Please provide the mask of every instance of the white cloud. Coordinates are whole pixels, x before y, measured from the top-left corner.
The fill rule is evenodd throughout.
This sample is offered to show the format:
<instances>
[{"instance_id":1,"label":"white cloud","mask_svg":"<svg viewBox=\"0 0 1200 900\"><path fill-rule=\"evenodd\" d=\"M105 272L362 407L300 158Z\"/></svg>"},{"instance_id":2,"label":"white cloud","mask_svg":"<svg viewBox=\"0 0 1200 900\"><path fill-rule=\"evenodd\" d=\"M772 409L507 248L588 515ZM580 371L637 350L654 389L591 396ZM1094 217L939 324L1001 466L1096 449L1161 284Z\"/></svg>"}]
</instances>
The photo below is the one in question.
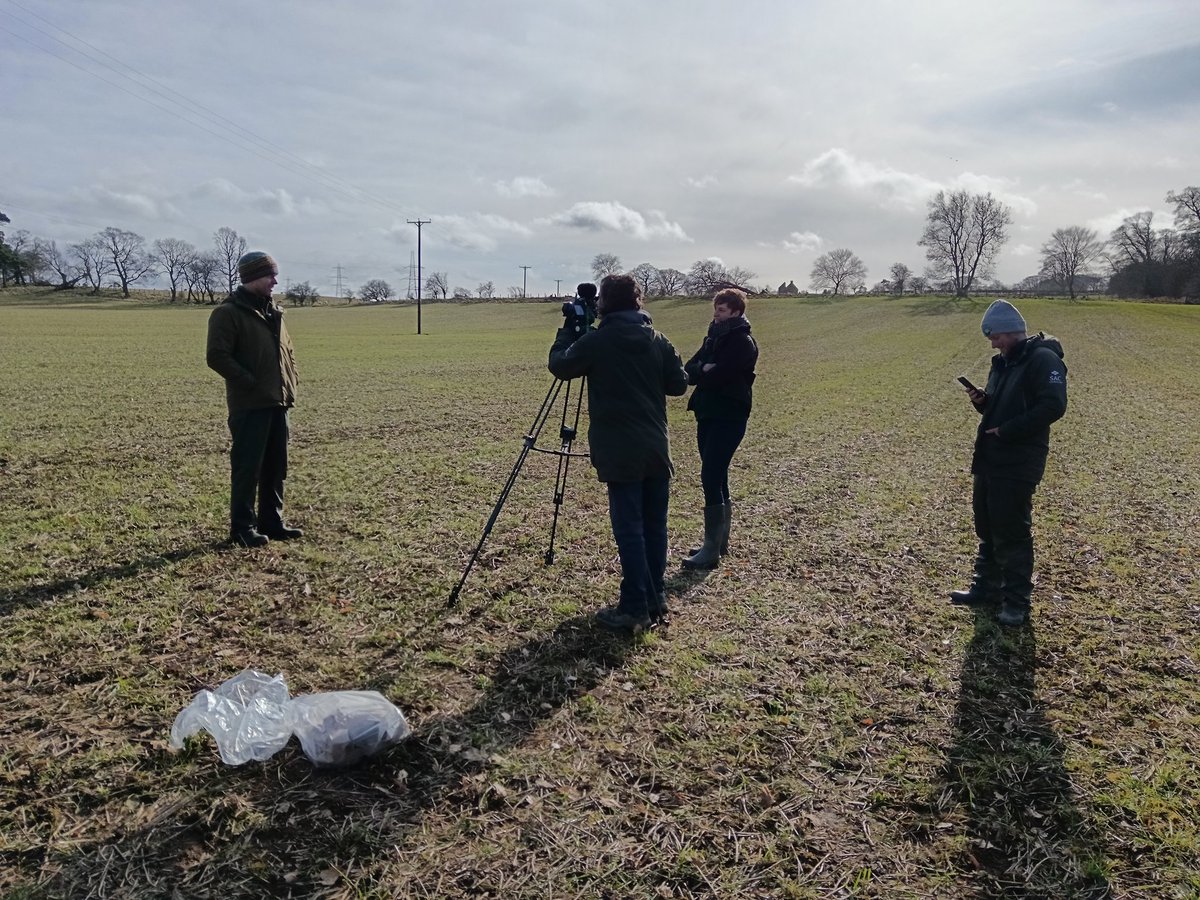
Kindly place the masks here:
<instances>
[{"instance_id":1,"label":"white cloud","mask_svg":"<svg viewBox=\"0 0 1200 900\"><path fill-rule=\"evenodd\" d=\"M1033 255L1036 251L1035 247L1025 244L1018 244L1010 249L1008 252L1012 255L1018 257L1025 257Z\"/></svg>"},{"instance_id":2,"label":"white cloud","mask_svg":"<svg viewBox=\"0 0 1200 900\"><path fill-rule=\"evenodd\" d=\"M921 208L942 185L922 176L904 172L885 166L878 166L868 161L858 159L841 148L831 148L805 164L801 174L789 176L788 181L809 188L843 188L875 194L883 206L908 210Z\"/></svg>"},{"instance_id":3,"label":"white cloud","mask_svg":"<svg viewBox=\"0 0 1200 900\"><path fill-rule=\"evenodd\" d=\"M1081 179L1076 178L1063 185L1063 189L1077 196L1101 202L1106 201L1108 198L1104 192L1098 191L1093 188Z\"/></svg>"},{"instance_id":4,"label":"white cloud","mask_svg":"<svg viewBox=\"0 0 1200 900\"><path fill-rule=\"evenodd\" d=\"M508 198L535 197L552 197L557 193L539 177L525 176L517 176L508 181L494 181L494 188L499 195Z\"/></svg>"},{"instance_id":5,"label":"white cloud","mask_svg":"<svg viewBox=\"0 0 1200 900\"><path fill-rule=\"evenodd\" d=\"M227 207L251 209L273 216L293 217L302 211L309 214L320 211L321 207L308 198L297 199L284 188L247 190L224 178L214 178L199 184L184 195L189 199L215 200Z\"/></svg>"},{"instance_id":6,"label":"white cloud","mask_svg":"<svg viewBox=\"0 0 1200 900\"><path fill-rule=\"evenodd\" d=\"M912 211L924 208L929 199L940 190L966 190L976 193L992 193L1022 215L1033 215L1038 209L1034 201L1018 193L1009 179L964 172L943 183L915 173L911 173L859 159L840 148L831 148L805 164L802 174L789 176L787 181L808 188L825 189L838 188L873 195L883 208Z\"/></svg>"},{"instance_id":7,"label":"white cloud","mask_svg":"<svg viewBox=\"0 0 1200 900\"><path fill-rule=\"evenodd\" d=\"M1156 228L1169 227L1173 222L1172 213L1163 209L1149 210L1144 207L1140 209L1121 208L1109 213L1093 218L1086 223L1087 228L1095 230L1101 239L1106 239L1125 219L1143 212L1151 211L1153 215L1153 221Z\"/></svg>"},{"instance_id":8,"label":"white cloud","mask_svg":"<svg viewBox=\"0 0 1200 900\"><path fill-rule=\"evenodd\" d=\"M82 202L106 210L111 210L117 213L155 220L165 219L165 208L170 204L164 204L161 200L144 193L114 190L96 184L82 192L80 198Z\"/></svg>"},{"instance_id":9,"label":"white cloud","mask_svg":"<svg viewBox=\"0 0 1200 900\"><path fill-rule=\"evenodd\" d=\"M466 251L490 253L498 249L500 245L499 236L510 235L526 237L532 234L532 229L518 222L496 214L476 212L465 216L456 214L431 216L432 221L426 225L422 236L425 242L431 246L441 245L455 247ZM414 242L414 227L406 222L396 221L384 231L386 237L405 246Z\"/></svg>"},{"instance_id":10,"label":"white cloud","mask_svg":"<svg viewBox=\"0 0 1200 900\"><path fill-rule=\"evenodd\" d=\"M699 178L687 177L685 182L691 187L702 190L708 187L717 185L719 183L717 177L711 174L706 174Z\"/></svg>"},{"instance_id":11,"label":"white cloud","mask_svg":"<svg viewBox=\"0 0 1200 900\"><path fill-rule=\"evenodd\" d=\"M663 213L657 210L649 210L646 216L615 201L590 201L576 203L569 209L546 220L550 224L591 231L609 231L624 234L640 240L663 238L688 242L692 240L678 223L668 221Z\"/></svg>"},{"instance_id":12,"label":"white cloud","mask_svg":"<svg viewBox=\"0 0 1200 900\"><path fill-rule=\"evenodd\" d=\"M822 238L814 232L807 231L803 232L793 232L781 242L781 247L791 253L810 252L818 250L824 243Z\"/></svg>"}]
</instances>

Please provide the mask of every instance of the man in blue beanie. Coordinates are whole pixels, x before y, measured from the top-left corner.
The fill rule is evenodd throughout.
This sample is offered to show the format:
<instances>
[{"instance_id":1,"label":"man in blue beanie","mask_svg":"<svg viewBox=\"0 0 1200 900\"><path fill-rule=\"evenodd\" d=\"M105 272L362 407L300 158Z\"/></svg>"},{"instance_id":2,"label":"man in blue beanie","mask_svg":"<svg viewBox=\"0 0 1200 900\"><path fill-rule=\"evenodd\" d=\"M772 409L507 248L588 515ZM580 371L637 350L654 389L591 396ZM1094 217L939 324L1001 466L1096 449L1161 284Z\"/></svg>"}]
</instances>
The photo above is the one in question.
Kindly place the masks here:
<instances>
[{"instance_id":1,"label":"man in blue beanie","mask_svg":"<svg viewBox=\"0 0 1200 900\"><path fill-rule=\"evenodd\" d=\"M968 397L981 416L972 459L974 527L980 542L970 589L951 592L952 603L976 607L1000 603L999 622L1006 626L1022 626L1029 620L1033 579L1032 497L1045 471L1051 424L1063 416L1067 406L1066 370L1060 341L1041 333L1029 338L1025 320L1013 305L1003 299L991 303L982 320L981 329L997 353L993 358L985 390L967 387Z\"/></svg>"}]
</instances>

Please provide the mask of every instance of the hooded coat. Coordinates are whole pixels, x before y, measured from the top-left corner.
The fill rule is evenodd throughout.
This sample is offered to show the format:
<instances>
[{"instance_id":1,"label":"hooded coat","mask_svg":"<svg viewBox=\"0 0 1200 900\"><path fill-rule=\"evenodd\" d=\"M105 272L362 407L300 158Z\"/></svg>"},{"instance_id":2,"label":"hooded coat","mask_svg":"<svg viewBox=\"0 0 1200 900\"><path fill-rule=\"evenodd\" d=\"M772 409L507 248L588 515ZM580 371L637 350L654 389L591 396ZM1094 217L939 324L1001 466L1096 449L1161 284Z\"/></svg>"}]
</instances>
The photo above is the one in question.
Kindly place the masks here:
<instances>
[{"instance_id":1,"label":"hooded coat","mask_svg":"<svg viewBox=\"0 0 1200 900\"><path fill-rule=\"evenodd\" d=\"M1028 338L1007 357L997 353L993 358L985 391L986 401L976 407L981 414L975 445L971 470L973 474L1008 478L1037 484L1043 476L1049 448L1050 425L1064 415L1067 405L1066 368L1062 344L1056 339L1040 333ZM993 427L999 429L996 435L987 433Z\"/></svg>"},{"instance_id":2,"label":"hooded coat","mask_svg":"<svg viewBox=\"0 0 1200 900\"><path fill-rule=\"evenodd\" d=\"M549 355L548 369L560 380L586 376L588 389L589 447L591 461L601 482L633 482L651 478L670 477L674 471L670 457L665 396L683 396L688 385L680 356L667 338L652 327L651 317L639 309L607 313L595 329L577 337L571 329L560 329Z\"/></svg>"}]
</instances>

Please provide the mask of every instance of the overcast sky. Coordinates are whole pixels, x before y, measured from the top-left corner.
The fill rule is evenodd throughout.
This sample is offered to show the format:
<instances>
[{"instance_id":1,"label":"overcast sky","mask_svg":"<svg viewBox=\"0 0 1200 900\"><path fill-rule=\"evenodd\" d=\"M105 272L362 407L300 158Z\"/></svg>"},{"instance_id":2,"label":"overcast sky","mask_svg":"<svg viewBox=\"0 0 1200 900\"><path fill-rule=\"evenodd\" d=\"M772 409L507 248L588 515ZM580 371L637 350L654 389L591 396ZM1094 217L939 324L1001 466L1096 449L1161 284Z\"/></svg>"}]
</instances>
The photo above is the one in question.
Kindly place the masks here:
<instances>
[{"instance_id":1,"label":"overcast sky","mask_svg":"<svg viewBox=\"0 0 1200 900\"><path fill-rule=\"evenodd\" d=\"M1086 224L1106 235L1125 216L1146 208L1171 224L1165 193L1200 181L1200 4L1193 0L713 0L433 0L326 3L214 0L0 0L0 207L18 228L67 243L110 225L207 246L215 229L228 225L277 258L284 277L332 292L336 265L349 285L384 277L403 294L418 230L405 221L422 217L424 269L447 272L451 288L493 280L500 294L521 283L524 264L531 296L589 279L595 253L616 253L628 269L641 262L685 270L708 256L757 272L756 284L807 286L813 261L822 252L846 246L863 258L873 284L898 260L919 272L925 263L919 239L927 201L941 187L993 192L1012 207L1014 225L996 272L1007 283L1037 271L1037 250L1055 228Z\"/></svg>"}]
</instances>

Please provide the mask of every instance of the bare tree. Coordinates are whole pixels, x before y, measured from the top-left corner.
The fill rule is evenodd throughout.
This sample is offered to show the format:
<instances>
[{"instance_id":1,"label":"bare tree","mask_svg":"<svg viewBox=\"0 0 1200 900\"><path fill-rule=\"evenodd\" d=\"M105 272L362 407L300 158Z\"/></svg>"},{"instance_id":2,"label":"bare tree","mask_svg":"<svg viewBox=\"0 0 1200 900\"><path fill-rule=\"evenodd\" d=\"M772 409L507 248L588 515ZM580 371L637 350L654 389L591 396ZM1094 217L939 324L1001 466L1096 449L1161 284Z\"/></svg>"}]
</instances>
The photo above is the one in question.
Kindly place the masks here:
<instances>
[{"instance_id":1,"label":"bare tree","mask_svg":"<svg viewBox=\"0 0 1200 900\"><path fill-rule=\"evenodd\" d=\"M390 285L385 280L379 279L371 279L366 282L359 291L360 298L364 301L371 302L385 302L391 299L395 296L394 292Z\"/></svg>"},{"instance_id":2,"label":"bare tree","mask_svg":"<svg viewBox=\"0 0 1200 900\"><path fill-rule=\"evenodd\" d=\"M49 258L53 248L53 242L40 237L34 237L25 255L24 262L32 284L49 284L51 275L57 274L50 262Z\"/></svg>"},{"instance_id":3,"label":"bare tree","mask_svg":"<svg viewBox=\"0 0 1200 900\"><path fill-rule=\"evenodd\" d=\"M727 268L718 259L710 258L695 262L685 277L684 287L690 295L709 295L726 288L740 289L749 293L755 293L751 283L756 274L742 267Z\"/></svg>"},{"instance_id":4,"label":"bare tree","mask_svg":"<svg viewBox=\"0 0 1200 900\"><path fill-rule=\"evenodd\" d=\"M1007 230L1011 223L1011 209L990 194L972 194L964 191L940 192L929 202L926 228L918 244L926 248L926 257L929 262L928 273L931 278L950 281L956 296L965 297L977 278L983 280L992 273L998 252L1007 239Z\"/></svg>"},{"instance_id":5,"label":"bare tree","mask_svg":"<svg viewBox=\"0 0 1200 900\"><path fill-rule=\"evenodd\" d=\"M489 280L478 285L476 291L479 298L484 299L492 299L495 295L495 286L493 281Z\"/></svg>"},{"instance_id":6,"label":"bare tree","mask_svg":"<svg viewBox=\"0 0 1200 900\"><path fill-rule=\"evenodd\" d=\"M511 299L519 299L524 297L522 286L510 286L507 290L507 296Z\"/></svg>"},{"instance_id":7,"label":"bare tree","mask_svg":"<svg viewBox=\"0 0 1200 900\"><path fill-rule=\"evenodd\" d=\"M133 232L108 226L98 235L112 264L112 270L120 283L123 296L128 298L130 285L157 274L154 260L145 250L145 238Z\"/></svg>"},{"instance_id":8,"label":"bare tree","mask_svg":"<svg viewBox=\"0 0 1200 900\"><path fill-rule=\"evenodd\" d=\"M471 299L472 295L469 289L462 287L455 287L452 293L452 298L456 301L465 301Z\"/></svg>"},{"instance_id":9,"label":"bare tree","mask_svg":"<svg viewBox=\"0 0 1200 900\"><path fill-rule=\"evenodd\" d=\"M1055 230L1041 249L1041 274L1068 290L1071 300L1075 299L1076 277L1090 274L1090 265L1103 254L1103 246L1094 230L1078 226Z\"/></svg>"},{"instance_id":10,"label":"bare tree","mask_svg":"<svg viewBox=\"0 0 1200 900\"><path fill-rule=\"evenodd\" d=\"M897 295L903 295L907 284L912 275L911 270L904 263L898 262L893 264L890 270L892 289Z\"/></svg>"},{"instance_id":11,"label":"bare tree","mask_svg":"<svg viewBox=\"0 0 1200 900\"><path fill-rule=\"evenodd\" d=\"M1190 186L1177 193L1173 192L1168 192L1165 199L1174 206L1174 221L1175 227L1179 233L1192 238L1200 238L1200 187Z\"/></svg>"},{"instance_id":12,"label":"bare tree","mask_svg":"<svg viewBox=\"0 0 1200 900\"><path fill-rule=\"evenodd\" d=\"M82 276L92 287L91 294L98 294L107 275L112 274L112 264L107 254L105 245L96 235L84 241L69 246L68 251L75 259L82 272Z\"/></svg>"},{"instance_id":13,"label":"bare tree","mask_svg":"<svg viewBox=\"0 0 1200 900\"><path fill-rule=\"evenodd\" d=\"M65 250L60 250L55 241L50 241L45 248L44 255L45 264L59 279L58 289L64 289L73 288L84 276L84 272L77 258L71 251L70 246Z\"/></svg>"},{"instance_id":14,"label":"bare tree","mask_svg":"<svg viewBox=\"0 0 1200 900\"><path fill-rule=\"evenodd\" d=\"M153 258L161 268L161 272L166 275L170 286L170 300L173 304L177 299L179 286L184 282L185 269L190 261L196 254L196 248L189 242L174 238L157 239L153 246Z\"/></svg>"},{"instance_id":15,"label":"bare tree","mask_svg":"<svg viewBox=\"0 0 1200 900\"><path fill-rule=\"evenodd\" d=\"M209 303L216 303L216 292L222 284L225 274L222 268L222 262L214 252L196 253L188 263L185 276L188 284L188 300L192 301L193 295L198 302L207 296Z\"/></svg>"},{"instance_id":16,"label":"bare tree","mask_svg":"<svg viewBox=\"0 0 1200 900\"><path fill-rule=\"evenodd\" d=\"M444 301L447 297L449 290L448 273L444 272L432 272L427 277L424 284L425 291L432 295L440 295Z\"/></svg>"},{"instance_id":17,"label":"bare tree","mask_svg":"<svg viewBox=\"0 0 1200 900\"><path fill-rule=\"evenodd\" d=\"M216 251L216 257L228 284L228 290L231 295L237 286L238 274L238 260L247 250L247 241L231 228L223 226L214 233L214 244Z\"/></svg>"},{"instance_id":18,"label":"bare tree","mask_svg":"<svg viewBox=\"0 0 1200 900\"><path fill-rule=\"evenodd\" d=\"M809 278L815 287L822 290L830 290L835 294L856 290L865 284L867 269L861 260L850 249L840 248L821 255L815 261Z\"/></svg>"},{"instance_id":19,"label":"bare tree","mask_svg":"<svg viewBox=\"0 0 1200 900\"><path fill-rule=\"evenodd\" d=\"M656 267L648 263L642 263L633 268L629 273L639 285L642 289L643 295L647 296L651 296L653 287L656 282L658 271Z\"/></svg>"},{"instance_id":20,"label":"bare tree","mask_svg":"<svg viewBox=\"0 0 1200 900\"><path fill-rule=\"evenodd\" d=\"M656 296L674 296L684 289L687 279L686 274L674 268L661 268L656 270L656 274L653 291Z\"/></svg>"},{"instance_id":21,"label":"bare tree","mask_svg":"<svg viewBox=\"0 0 1200 900\"><path fill-rule=\"evenodd\" d=\"M599 253L592 260L591 267L594 279L598 282L608 275L613 274L620 274L622 266L619 257L614 254L608 253Z\"/></svg>"},{"instance_id":22,"label":"bare tree","mask_svg":"<svg viewBox=\"0 0 1200 900\"><path fill-rule=\"evenodd\" d=\"M726 270L726 279L728 283L726 286L736 288L751 294L756 293L756 289L752 285L753 280L757 277L756 273L744 267L739 266L735 266Z\"/></svg>"},{"instance_id":23,"label":"bare tree","mask_svg":"<svg viewBox=\"0 0 1200 900\"><path fill-rule=\"evenodd\" d=\"M319 297L318 291L307 281L289 285L285 291L285 297L292 305L303 307L306 303L311 306L315 305Z\"/></svg>"},{"instance_id":24,"label":"bare tree","mask_svg":"<svg viewBox=\"0 0 1200 900\"><path fill-rule=\"evenodd\" d=\"M1153 223L1154 215L1152 211L1142 211L1124 219L1120 225L1111 233L1109 241L1109 262L1115 270L1131 265L1152 262L1156 259L1159 243L1159 235L1154 228Z\"/></svg>"}]
</instances>

